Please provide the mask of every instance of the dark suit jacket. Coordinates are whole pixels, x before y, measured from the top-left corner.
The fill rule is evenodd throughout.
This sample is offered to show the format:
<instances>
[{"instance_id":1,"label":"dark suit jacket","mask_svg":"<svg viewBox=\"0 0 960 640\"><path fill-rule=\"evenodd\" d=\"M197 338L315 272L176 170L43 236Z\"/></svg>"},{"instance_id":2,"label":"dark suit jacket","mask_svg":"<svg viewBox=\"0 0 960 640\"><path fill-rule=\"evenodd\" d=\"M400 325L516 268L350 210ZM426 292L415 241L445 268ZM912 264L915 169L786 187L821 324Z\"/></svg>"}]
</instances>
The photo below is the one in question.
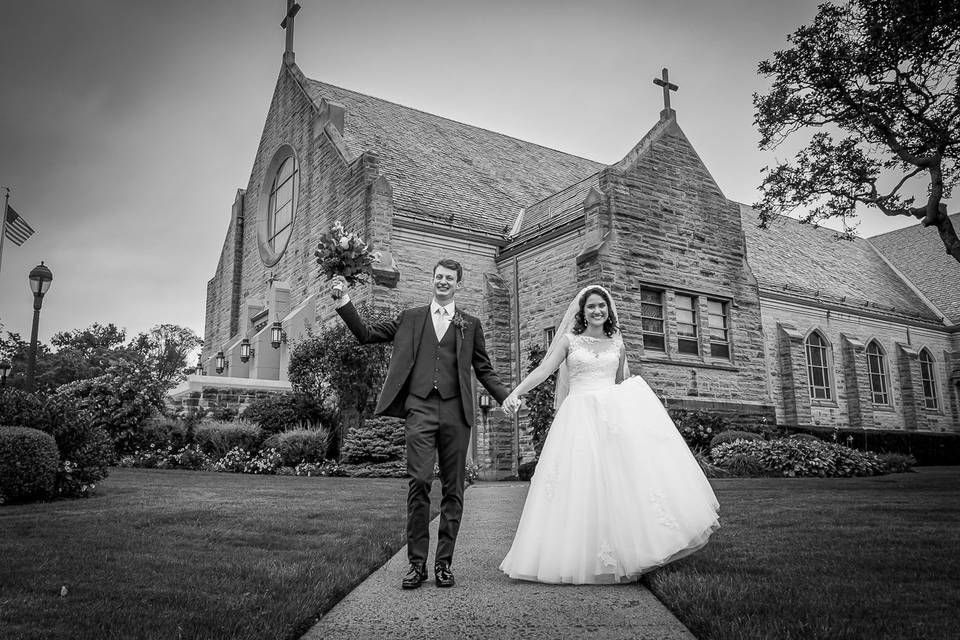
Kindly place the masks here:
<instances>
[{"instance_id":1,"label":"dark suit jacket","mask_svg":"<svg viewBox=\"0 0 960 640\"><path fill-rule=\"evenodd\" d=\"M368 325L359 315L351 301L336 310L361 344L393 341L393 350L385 381L379 397L376 409L376 414L406 418L404 407L408 391L408 379L417 357L422 332L425 326L432 328L429 305L404 310L394 320ZM485 339L479 319L464 312L458 307L456 313L464 319L463 331L453 325L450 329L456 331L456 341L460 397L465 417L469 426L473 426L475 413L470 376L471 364L479 381L500 404L510 393L502 384L493 368L485 348Z\"/></svg>"}]
</instances>

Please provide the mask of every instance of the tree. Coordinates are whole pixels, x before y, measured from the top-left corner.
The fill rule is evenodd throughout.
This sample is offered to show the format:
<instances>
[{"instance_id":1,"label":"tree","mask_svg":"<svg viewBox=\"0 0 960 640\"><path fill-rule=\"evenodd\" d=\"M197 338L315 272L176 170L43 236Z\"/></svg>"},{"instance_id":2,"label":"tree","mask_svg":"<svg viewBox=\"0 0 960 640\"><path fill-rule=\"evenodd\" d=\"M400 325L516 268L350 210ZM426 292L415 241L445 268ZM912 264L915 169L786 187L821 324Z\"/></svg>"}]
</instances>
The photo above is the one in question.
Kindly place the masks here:
<instances>
[{"instance_id":1,"label":"tree","mask_svg":"<svg viewBox=\"0 0 960 640\"><path fill-rule=\"evenodd\" d=\"M168 388L185 378L188 357L192 351L203 344L202 339L191 329L172 324L159 324L146 333L141 333L131 341L130 348L138 353L153 372L155 378L164 388Z\"/></svg>"},{"instance_id":2,"label":"tree","mask_svg":"<svg viewBox=\"0 0 960 640\"><path fill-rule=\"evenodd\" d=\"M62 385L78 380L93 378L104 374L111 365L121 361L137 360L137 355L125 347L126 331L111 323L105 325L95 323L86 328L59 332L53 335L49 341L57 350L38 357L36 379L38 388L52 390Z\"/></svg>"},{"instance_id":3,"label":"tree","mask_svg":"<svg viewBox=\"0 0 960 640\"><path fill-rule=\"evenodd\" d=\"M787 39L793 46L758 64L760 74L774 79L769 94L754 94L755 122L761 134L760 149L772 149L800 130L825 127L844 136L837 141L829 131L818 131L796 156L794 165L786 162L764 168L761 202L755 203L763 228L778 214L805 208L801 221L809 224L835 217L844 223L841 237L852 238L856 205L874 206L888 216L911 216L936 229L947 252L960 262L960 240L943 203L957 183L960 148L960 100L957 84L960 62L960 4L953 0L852 0L845 5L821 4L812 26L803 26ZM926 184L925 195L907 195L921 182Z\"/></svg>"},{"instance_id":4,"label":"tree","mask_svg":"<svg viewBox=\"0 0 960 640\"><path fill-rule=\"evenodd\" d=\"M117 349L123 345L126 339L126 331L117 327L112 323L105 325L95 323L85 329L59 332L53 335L50 340L51 344L59 349L74 349L87 358L92 358L101 353Z\"/></svg>"},{"instance_id":5,"label":"tree","mask_svg":"<svg viewBox=\"0 0 960 640\"><path fill-rule=\"evenodd\" d=\"M321 327L316 333L309 332L306 338L296 341L291 350L288 368L288 377L295 392L307 394L321 401L328 400L331 392L335 393L340 412L340 427L333 446L334 454L339 457L341 446L351 429L360 425L364 414L368 413L385 376L392 346L384 343L361 345L342 322ZM367 304L360 304L359 311L370 324L394 319L395 314L389 311L375 312Z\"/></svg>"}]
</instances>

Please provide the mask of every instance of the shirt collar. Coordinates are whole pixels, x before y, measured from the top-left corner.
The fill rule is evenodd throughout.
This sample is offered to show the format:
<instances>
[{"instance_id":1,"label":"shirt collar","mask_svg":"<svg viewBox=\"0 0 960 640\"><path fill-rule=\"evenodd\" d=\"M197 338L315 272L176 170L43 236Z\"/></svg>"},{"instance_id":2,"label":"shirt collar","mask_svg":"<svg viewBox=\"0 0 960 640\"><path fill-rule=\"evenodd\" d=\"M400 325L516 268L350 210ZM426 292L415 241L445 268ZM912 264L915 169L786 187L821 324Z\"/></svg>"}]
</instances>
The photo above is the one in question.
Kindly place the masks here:
<instances>
[{"instance_id":1,"label":"shirt collar","mask_svg":"<svg viewBox=\"0 0 960 640\"><path fill-rule=\"evenodd\" d=\"M436 314L441 307L445 309L448 316L452 318L455 312L455 303L456 302L452 301L446 305L440 305L436 299L433 299L430 305L430 309L431 315Z\"/></svg>"}]
</instances>

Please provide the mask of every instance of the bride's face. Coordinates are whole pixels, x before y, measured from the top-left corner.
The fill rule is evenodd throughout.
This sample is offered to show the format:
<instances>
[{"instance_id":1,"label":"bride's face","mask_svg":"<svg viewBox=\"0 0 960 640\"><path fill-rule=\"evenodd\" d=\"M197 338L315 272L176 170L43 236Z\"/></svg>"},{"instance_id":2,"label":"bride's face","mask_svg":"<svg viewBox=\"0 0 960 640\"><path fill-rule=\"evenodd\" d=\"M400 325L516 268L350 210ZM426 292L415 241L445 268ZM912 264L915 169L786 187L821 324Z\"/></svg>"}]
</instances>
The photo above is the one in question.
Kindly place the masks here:
<instances>
[{"instance_id":1,"label":"bride's face","mask_svg":"<svg viewBox=\"0 0 960 640\"><path fill-rule=\"evenodd\" d=\"M591 294L585 302L583 311L585 320L588 327L593 326L601 329L609 316L609 312L607 304L603 297L597 294Z\"/></svg>"}]
</instances>

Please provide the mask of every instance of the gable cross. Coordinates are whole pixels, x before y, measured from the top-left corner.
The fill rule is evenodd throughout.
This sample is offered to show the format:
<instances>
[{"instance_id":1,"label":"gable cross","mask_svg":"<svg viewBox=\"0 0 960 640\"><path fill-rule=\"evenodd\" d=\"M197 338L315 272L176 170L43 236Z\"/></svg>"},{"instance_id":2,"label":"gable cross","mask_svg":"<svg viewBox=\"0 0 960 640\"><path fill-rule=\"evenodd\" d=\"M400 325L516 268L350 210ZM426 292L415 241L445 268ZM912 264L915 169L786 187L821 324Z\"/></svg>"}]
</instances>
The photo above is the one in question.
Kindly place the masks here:
<instances>
[{"instance_id":1,"label":"gable cross","mask_svg":"<svg viewBox=\"0 0 960 640\"><path fill-rule=\"evenodd\" d=\"M301 5L292 0L286 0L287 11L283 20L279 25L286 30L286 42L284 56L284 60L289 64L293 62L294 58L293 46L294 26L294 18L301 8Z\"/></svg>"},{"instance_id":2,"label":"gable cross","mask_svg":"<svg viewBox=\"0 0 960 640\"><path fill-rule=\"evenodd\" d=\"M671 109L670 102L670 91L677 91L679 87L675 84L669 82L668 72L667 68L662 68L662 78L654 78L653 83L663 87L664 108L661 112L661 119L666 119L672 116L675 116L675 112Z\"/></svg>"}]
</instances>

